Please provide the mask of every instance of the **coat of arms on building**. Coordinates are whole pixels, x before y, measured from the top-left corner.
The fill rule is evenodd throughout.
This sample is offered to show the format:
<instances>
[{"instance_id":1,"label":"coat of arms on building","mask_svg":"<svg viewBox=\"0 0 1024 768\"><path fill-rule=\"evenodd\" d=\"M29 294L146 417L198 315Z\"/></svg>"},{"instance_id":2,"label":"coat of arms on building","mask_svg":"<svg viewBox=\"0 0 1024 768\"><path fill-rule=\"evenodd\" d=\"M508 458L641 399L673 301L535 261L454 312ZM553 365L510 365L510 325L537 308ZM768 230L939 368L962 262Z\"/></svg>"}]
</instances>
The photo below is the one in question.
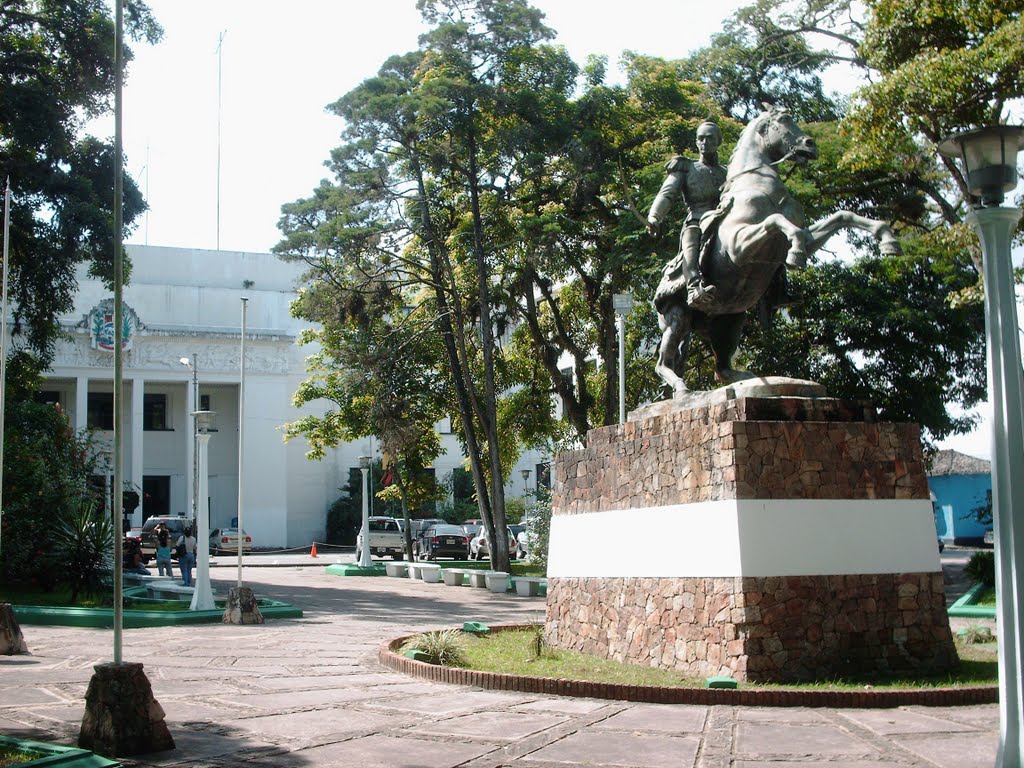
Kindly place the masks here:
<instances>
[{"instance_id":1,"label":"coat of arms on building","mask_svg":"<svg viewBox=\"0 0 1024 768\"><path fill-rule=\"evenodd\" d=\"M113 352L115 342L114 309L114 299L106 299L91 310L87 318L87 324L90 334L92 348L97 350ZM134 333L140 326L137 315L131 307L122 303L122 351L130 351L133 345Z\"/></svg>"}]
</instances>

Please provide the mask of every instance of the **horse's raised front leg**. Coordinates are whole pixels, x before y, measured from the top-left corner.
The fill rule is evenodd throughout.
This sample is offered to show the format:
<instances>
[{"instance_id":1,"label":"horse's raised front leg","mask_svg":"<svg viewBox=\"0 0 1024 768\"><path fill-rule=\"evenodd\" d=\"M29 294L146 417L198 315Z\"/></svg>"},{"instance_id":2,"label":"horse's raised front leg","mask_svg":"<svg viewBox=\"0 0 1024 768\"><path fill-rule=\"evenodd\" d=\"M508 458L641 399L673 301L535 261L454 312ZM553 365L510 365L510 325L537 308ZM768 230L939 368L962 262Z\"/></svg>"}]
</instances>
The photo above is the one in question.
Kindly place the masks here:
<instances>
[{"instance_id":1,"label":"horse's raised front leg","mask_svg":"<svg viewBox=\"0 0 1024 768\"><path fill-rule=\"evenodd\" d=\"M782 213L772 213L759 222L737 228L728 249L735 256L738 263L742 261L744 253L756 253L765 240L777 234L781 234L789 240L790 245L786 260L787 267L802 268L806 265L807 256L813 251L811 234L805 229L795 224Z\"/></svg>"},{"instance_id":2,"label":"horse's raised front leg","mask_svg":"<svg viewBox=\"0 0 1024 768\"><path fill-rule=\"evenodd\" d=\"M882 255L897 255L901 253L901 247L890 225L886 222L861 216L850 211L843 210L832 214L822 220L812 223L808 229L811 238L810 249L812 253L820 249L831 236L842 229L856 229L867 232L873 236L880 244Z\"/></svg>"}]
</instances>

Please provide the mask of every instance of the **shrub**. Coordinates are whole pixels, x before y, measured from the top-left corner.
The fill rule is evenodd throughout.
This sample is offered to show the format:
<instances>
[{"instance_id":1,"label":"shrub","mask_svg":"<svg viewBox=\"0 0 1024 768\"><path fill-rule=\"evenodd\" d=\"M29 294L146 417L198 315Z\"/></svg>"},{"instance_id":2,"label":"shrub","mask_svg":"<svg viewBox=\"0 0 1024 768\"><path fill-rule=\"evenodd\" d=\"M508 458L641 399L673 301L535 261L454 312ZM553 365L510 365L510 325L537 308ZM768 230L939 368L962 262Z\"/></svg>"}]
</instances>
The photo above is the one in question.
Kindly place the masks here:
<instances>
[{"instance_id":1,"label":"shrub","mask_svg":"<svg viewBox=\"0 0 1024 768\"><path fill-rule=\"evenodd\" d=\"M463 640L463 635L460 629L449 628L420 634L407 640L402 647L401 651L418 650L427 655L431 663L446 666L457 667L466 666L466 650Z\"/></svg>"},{"instance_id":2,"label":"shrub","mask_svg":"<svg viewBox=\"0 0 1024 768\"><path fill-rule=\"evenodd\" d=\"M86 500L74 507L62 511L55 522L52 549L54 555L65 570L67 582L71 592L70 601L75 604L80 593L94 595L107 586L113 569L113 528L111 518L90 500Z\"/></svg>"},{"instance_id":3,"label":"shrub","mask_svg":"<svg viewBox=\"0 0 1024 768\"><path fill-rule=\"evenodd\" d=\"M993 551L978 551L973 554L964 569L964 573L976 583L981 583L990 587L995 585L995 560Z\"/></svg>"}]
</instances>

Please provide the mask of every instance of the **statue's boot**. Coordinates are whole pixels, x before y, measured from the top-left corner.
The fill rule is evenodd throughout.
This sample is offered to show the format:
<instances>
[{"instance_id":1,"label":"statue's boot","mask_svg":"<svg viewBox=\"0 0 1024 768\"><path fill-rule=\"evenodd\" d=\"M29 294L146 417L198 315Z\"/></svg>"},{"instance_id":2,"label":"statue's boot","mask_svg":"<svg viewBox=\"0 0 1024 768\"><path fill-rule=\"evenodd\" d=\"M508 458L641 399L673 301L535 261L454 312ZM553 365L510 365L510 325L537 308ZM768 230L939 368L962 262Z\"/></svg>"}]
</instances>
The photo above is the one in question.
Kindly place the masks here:
<instances>
[{"instance_id":1,"label":"statue's boot","mask_svg":"<svg viewBox=\"0 0 1024 768\"><path fill-rule=\"evenodd\" d=\"M711 285L707 285L699 281L688 286L687 299L688 306L694 309L702 309L713 305L715 301L717 290L715 286Z\"/></svg>"}]
</instances>

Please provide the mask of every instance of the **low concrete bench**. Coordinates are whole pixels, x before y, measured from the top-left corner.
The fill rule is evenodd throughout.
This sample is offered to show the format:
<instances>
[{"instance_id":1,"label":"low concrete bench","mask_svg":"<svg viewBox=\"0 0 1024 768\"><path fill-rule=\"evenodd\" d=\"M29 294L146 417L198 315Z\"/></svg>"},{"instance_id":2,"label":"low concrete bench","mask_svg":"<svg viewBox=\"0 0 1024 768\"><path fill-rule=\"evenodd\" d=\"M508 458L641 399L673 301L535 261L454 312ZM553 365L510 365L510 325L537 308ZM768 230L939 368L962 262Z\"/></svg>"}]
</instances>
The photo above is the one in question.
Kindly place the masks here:
<instances>
[{"instance_id":1,"label":"low concrete bench","mask_svg":"<svg viewBox=\"0 0 1024 768\"><path fill-rule=\"evenodd\" d=\"M509 573L500 571L485 571L485 581L488 590L494 593L503 594L507 592L509 588Z\"/></svg>"},{"instance_id":2,"label":"low concrete bench","mask_svg":"<svg viewBox=\"0 0 1024 768\"><path fill-rule=\"evenodd\" d=\"M154 598L174 600L191 601L194 591L194 586L184 586L176 582L167 580L151 582L146 585L148 591Z\"/></svg>"},{"instance_id":3,"label":"low concrete bench","mask_svg":"<svg viewBox=\"0 0 1024 768\"><path fill-rule=\"evenodd\" d=\"M450 568L442 569L442 578L446 586L459 586L463 585L466 575L470 572L466 569Z\"/></svg>"},{"instance_id":4,"label":"low concrete bench","mask_svg":"<svg viewBox=\"0 0 1024 768\"><path fill-rule=\"evenodd\" d=\"M407 577L408 575L409 563L404 561L391 561L385 563L385 567L386 575L390 577Z\"/></svg>"},{"instance_id":5,"label":"low concrete bench","mask_svg":"<svg viewBox=\"0 0 1024 768\"><path fill-rule=\"evenodd\" d=\"M150 583L162 581L173 581L175 577L169 576L161 576L154 573L147 575L131 572L123 571L122 576L123 584L130 585L144 586Z\"/></svg>"},{"instance_id":6,"label":"low concrete bench","mask_svg":"<svg viewBox=\"0 0 1024 768\"><path fill-rule=\"evenodd\" d=\"M465 575L469 579L470 587L481 588L486 588L486 575L487 571L471 569L467 569Z\"/></svg>"},{"instance_id":7,"label":"low concrete bench","mask_svg":"<svg viewBox=\"0 0 1024 768\"><path fill-rule=\"evenodd\" d=\"M512 582L516 592L520 596L539 596L546 593L547 585L547 579L540 577L513 577Z\"/></svg>"},{"instance_id":8,"label":"low concrete bench","mask_svg":"<svg viewBox=\"0 0 1024 768\"><path fill-rule=\"evenodd\" d=\"M417 565L420 573L420 578L427 583L439 583L441 580L441 566L434 563L421 563Z\"/></svg>"},{"instance_id":9,"label":"low concrete bench","mask_svg":"<svg viewBox=\"0 0 1024 768\"><path fill-rule=\"evenodd\" d=\"M421 579L421 573L420 568L422 563L413 561L407 562L407 575L409 579Z\"/></svg>"}]
</instances>

